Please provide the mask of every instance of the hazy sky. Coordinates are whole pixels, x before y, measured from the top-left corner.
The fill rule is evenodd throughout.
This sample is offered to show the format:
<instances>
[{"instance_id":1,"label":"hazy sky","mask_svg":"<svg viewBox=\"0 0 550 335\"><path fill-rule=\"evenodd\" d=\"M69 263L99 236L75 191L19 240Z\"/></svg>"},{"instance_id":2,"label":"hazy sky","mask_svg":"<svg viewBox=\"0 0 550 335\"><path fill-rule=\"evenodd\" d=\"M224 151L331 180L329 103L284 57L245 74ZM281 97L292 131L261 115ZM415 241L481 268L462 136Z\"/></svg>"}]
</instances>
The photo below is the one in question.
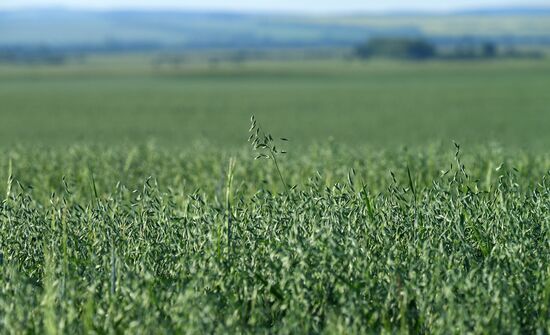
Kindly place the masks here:
<instances>
[{"instance_id":1,"label":"hazy sky","mask_svg":"<svg viewBox=\"0 0 550 335\"><path fill-rule=\"evenodd\" d=\"M47 0L0 0L0 8L4 9L9 8L41 7L58 6L73 8L109 9L116 8L174 8L194 10L221 10L244 11L288 11L311 12L329 12L338 11L342 12L361 11L427 10L441 11L465 8L476 8L498 6L518 6L535 5L550 6L550 0L540 1L522 0L300 0L183 0Z\"/></svg>"}]
</instances>

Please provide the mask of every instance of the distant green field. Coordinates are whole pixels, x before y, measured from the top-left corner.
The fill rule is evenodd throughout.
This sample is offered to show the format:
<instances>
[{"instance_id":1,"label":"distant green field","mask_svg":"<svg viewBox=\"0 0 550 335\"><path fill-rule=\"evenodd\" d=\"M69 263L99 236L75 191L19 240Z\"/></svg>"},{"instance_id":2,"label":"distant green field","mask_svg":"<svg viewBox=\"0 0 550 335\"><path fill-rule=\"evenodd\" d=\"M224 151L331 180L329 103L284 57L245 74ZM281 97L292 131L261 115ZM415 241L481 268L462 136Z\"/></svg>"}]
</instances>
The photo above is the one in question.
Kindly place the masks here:
<instances>
[{"instance_id":1,"label":"distant green field","mask_svg":"<svg viewBox=\"0 0 550 335\"><path fill-rule=\"evenodd\" d=\"M191 141L206 140L215 144L238 145L245 141L247 121L251 114L257 115L276 132L283 132L298 143L307 144L332 138L341 143L387 145L420 145L437 141L448 143L452 140L475 144L493 142L519 147L544 148L550 143L550 94L550 61L443 62L417 63L323 61L319 62L262 62L238 64L225 63L214 65L195 63L175 68L154 68L148 56L113 58L92 58L83 65L32 68L7 66L0 66L0 97L2 112L0 127L0 140L3 145L17 143L63 144L77 142L99 142L103 143L144 142L153 139L165 144L185 145Z\"/></svg>"}]
</instances>

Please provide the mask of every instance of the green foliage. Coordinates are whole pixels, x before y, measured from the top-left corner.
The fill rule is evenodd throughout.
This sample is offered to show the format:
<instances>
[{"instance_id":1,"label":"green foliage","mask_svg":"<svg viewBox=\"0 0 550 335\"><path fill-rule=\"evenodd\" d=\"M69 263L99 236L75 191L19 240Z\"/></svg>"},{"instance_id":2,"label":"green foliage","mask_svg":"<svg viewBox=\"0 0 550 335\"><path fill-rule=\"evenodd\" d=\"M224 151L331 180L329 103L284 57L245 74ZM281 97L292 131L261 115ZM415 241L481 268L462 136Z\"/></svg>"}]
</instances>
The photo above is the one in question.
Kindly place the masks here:
<instances>
[{"instance_id":1,"label":"green foliage","mask_svg":"<svg viewBox=\"0 0 550 335\"><path fill-rule=\"evenodd\" d=\"M335 62L243 64L211 68L188 64L174 71L154 70L131 58L99 59L83 67L1 68L0 181L4 184L0 196L0 333L225 333L343 333L550 333L550 212L547 92L549 62L535 61L407 64L378 62L366 64ZM270 131L291 136L293 149L281 160L281 144L252 119L250 143L268 162L261 164L252 159L241 127L252 112L268 123ZM469 140L463 151L436 144L451 137ZM495 140L505 146L485 144Z\"/></svg>"},{"instance_id":2,"label":"green foliage","mask_svg":"<svg viewBox=\"0 0 550 335\"><path fill-rule=\"evenodd\" d=\"M330 143L291 151L280 164L289 183L299 185L285 193L272 164L256 164L246 147L235 151L221 150L208 143L184 150L157 146L73 146L66 148L35 149L27 147L4 150L0 156L0 178L8 184L0 206L0 330L7 333L309 333L546 333L550 331L550 156L493 147L470 148L463 153L432 145L420 150L379 150Z\"/></svg>"}]
</instances>

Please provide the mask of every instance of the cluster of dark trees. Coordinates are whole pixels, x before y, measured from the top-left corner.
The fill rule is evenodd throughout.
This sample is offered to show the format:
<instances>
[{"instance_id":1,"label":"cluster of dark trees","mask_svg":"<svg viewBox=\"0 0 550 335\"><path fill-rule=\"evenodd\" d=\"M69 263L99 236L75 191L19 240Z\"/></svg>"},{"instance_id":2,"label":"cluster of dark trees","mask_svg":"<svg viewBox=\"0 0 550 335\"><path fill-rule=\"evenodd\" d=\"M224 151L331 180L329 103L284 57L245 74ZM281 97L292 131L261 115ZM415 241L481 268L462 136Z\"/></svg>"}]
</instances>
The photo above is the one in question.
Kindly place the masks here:
<instances>
[{"instance_id":1,"label":"cluster of dark trees","mask_svg":"<svg viewBox=\"0 0 550 335\"><path fill-rule=\"evenodd\" d=\"M542 58L544 53L532 51L528 52L508 48L507 50L501 51L496 43L492 42L465 42L439 49L436 45L428 40L420 38L372 38L366 42L358 45L355 49L355 55L360 58L365 59L378 57L400 59L418 60L435 59L454 59L458 60L502 58Z\"/></svg>"},{"instance_id":2,"label":"cluster of dark trees","mask_svg":"<svg viewBox=\"0 0 550 335\"><path fill-rule=\"evenodd\" d=\"M358 57L363 58L381 57L392 58L412 59L419 60L433 58L437 55L437 52L435 46L425 40L419 39L395 38L373 38L366 42L357 46L355 52Z\"/></svg>"}]
</instances>

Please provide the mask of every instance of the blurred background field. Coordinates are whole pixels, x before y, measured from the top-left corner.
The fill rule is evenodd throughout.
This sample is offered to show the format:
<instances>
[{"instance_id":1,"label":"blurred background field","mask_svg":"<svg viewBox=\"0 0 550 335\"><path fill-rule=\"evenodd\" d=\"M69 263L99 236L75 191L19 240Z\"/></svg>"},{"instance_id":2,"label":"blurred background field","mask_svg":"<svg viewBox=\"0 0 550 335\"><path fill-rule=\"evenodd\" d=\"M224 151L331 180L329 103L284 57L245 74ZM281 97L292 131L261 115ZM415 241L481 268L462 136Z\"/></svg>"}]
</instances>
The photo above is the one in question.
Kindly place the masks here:
<instances>
[{"instance_id":1,"label":"blurred background field","mask_svg":"<svg viewBox=\"0 0 550 335\"><path fill-rule=\"evenodd\" d=\"M275 132L292 138L296 146L333 140L345 144L390 148L405 145L414 146L455 141L471 145L496 143L515 148L543 151L550 143L550 93L550 61L546 56L550 42L550 10L543 8L517 8L468 10L438 14L415 13L308 15L163 11L92 11L55 9L2 11L0 15L0 93L1 108L0 141L3 145L17 144L65 145L76 143L145 143L153 139L162 145L183 146L199 141L230 147L242 146L246 139L247 120L253 113ZM428 55L400 54L400 45L417 41L428 44ZM383 38L376 51L368 42ZM357 52L362 45L367 54Z\"/></svg>"},{"instance_id":2,"label":"blurred background field","mask_svg":"<svg viewBox=\"0 0 550 335\"><path fill-rule=\"evenodd\" d=\"M412 62L395 60L349 61L339 59L319 60L256 60L238 64L222 61L214 65L198 60L188 64L155 66L153 54L134 55L103 55L90 57L82 64L16 66L0 64L0 100L2 104L2 121L0 125L0 140L4 145L19 143L52 145L97 142L107 144L130 142L144 143L153 138L164 145L184 146L198 140L205 140L218 145L239 146L246 142L249 116L254 114L275 132L292 138L295 145L323 141L331 138L340 143L384 146L417 145L455 140L463 143L474 144L495 142L516 148L543 149L550 143L550 93L550 61L545 59L527 60L446 61Z\"/></svg>"}]
</instances>

